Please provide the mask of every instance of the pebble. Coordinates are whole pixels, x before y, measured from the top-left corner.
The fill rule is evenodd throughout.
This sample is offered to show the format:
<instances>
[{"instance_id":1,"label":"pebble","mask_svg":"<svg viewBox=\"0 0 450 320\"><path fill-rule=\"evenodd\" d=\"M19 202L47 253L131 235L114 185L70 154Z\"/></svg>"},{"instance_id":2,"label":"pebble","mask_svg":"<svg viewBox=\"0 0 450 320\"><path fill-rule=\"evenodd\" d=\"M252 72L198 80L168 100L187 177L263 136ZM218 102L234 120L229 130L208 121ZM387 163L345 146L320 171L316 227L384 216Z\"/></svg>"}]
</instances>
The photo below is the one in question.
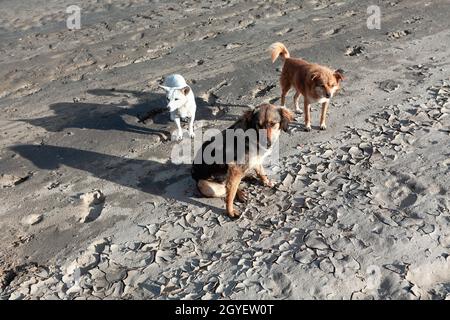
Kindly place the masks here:
<instances>
[{"instance_id":1,"label":"pebble","mask_svg":"<svg viewBox=\"0 0 450 320\"><path fill-rule=\"evenodd\" d=\"M306 236L305 241L306 246L309 248L321 250L327 250L330 248L329 247L321 235L316 231L312 231Z\"/></svg>"},{"instance_id":2,"label":"pebble","mask_svg":"<svg viewBox=\"0 0 450 320\"><path fill-rule=\"evenodd\" d=\"M299 262L303 264L309 264L314 261L317 257L313 250L309 249L307 249L305 250L299 251L294 254L294 259Z\"/></svg>"},{"instance_id":3,"label":"pebble","mask_svg":"<svg viewBox=\"0 0 450 320\"><path fill-rule=\"evenodd\" d=\"M330 260L329 258L324 258L326 259L321 260L319 264L319 267L323 272L328 273L333 273L335 272L335 268L333 264Z\"/></svg>"},{"instance_id":4,"label":"pebble","mask_svg":"<svg viewBox=\"0 0 450 320\"><path fill-rule=\"evenodd\" d=\"M22 221L23 224L30 225L35 225L42 221L43 217L43 215L41 214L33 214L26 216Z\"/></svg>"},{"instance_id":5,"label":"pebble","mask_svg":"<svg viewBox=\"0 0 450 320\"><path fill-rule=\"evenodd\" d=\"M127 275L127 273L125 269L124 268L120 268L112 267L114 268L109 268L107 273L106 274L106 280L111 283L123 280Z\"/></svg>"}]
</instances>

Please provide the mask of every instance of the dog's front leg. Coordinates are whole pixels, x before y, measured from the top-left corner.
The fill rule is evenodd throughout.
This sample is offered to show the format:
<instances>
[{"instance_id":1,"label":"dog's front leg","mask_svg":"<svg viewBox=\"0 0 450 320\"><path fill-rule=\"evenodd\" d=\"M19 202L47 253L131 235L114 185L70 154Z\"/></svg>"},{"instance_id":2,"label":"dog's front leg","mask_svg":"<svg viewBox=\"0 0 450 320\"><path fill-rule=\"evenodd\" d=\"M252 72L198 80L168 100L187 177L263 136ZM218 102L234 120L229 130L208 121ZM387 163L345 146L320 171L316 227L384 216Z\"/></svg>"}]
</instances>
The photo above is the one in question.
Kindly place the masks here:
<instances>
[{"instance_id":1,"label":"dog's front leg","mask_svg":"<svg viewBox=\"0 0 450 320\"><path fill-rule=\"evenodd\" d=\"M324 102L322 105L320 120L320 130L326 130L326 123L327 111L329 104L329 102Z\"/></svg>"},{"instance_id":2,"label":"dog's front leg","mask_svg":"<svg viewBox=\"0 0 450 320\"><path fill-rule=\"evenodd\" d=\"M311 132L311 126L310 109L310 105L308 100L305 95L304 98L304 114L305 130L309 132L310 130Z\"/></svg>"},{"instance_id":3,"label":"dog's front leg","mask_svg":"<svg viewBox=\"0 0 450 320\"><path fill-rule=\"evenodd\" d=\"M194 128L194 124L195 116L193 116L190 118L189 127L189 132L190 138L194 138L195 137Z\"/></svg>"},{"instance_id":4,"label":"dog's front leg","mask_svg":"<svg viewBox=\"0 0 450 320\"><path fill-rule=\"evenodd\" d=\"M301 108L300 110L299 104L298 101L299 103L300 92L297 91L294 96L294 102L295 110L298 112L300 112Z\"/></svg>"},{"instance_id":5,"label":"dog's front leg","mask_svg":"<svg viewBox=\"0 0 450 320\"><path fill-rule=\"evenodd\" d=\"M234 165L230 165L228 171L227 179L226 184L226 209L227 215L231 218L237 218L241 214L234 209L234 200L243 176L242 170L238 167Z\"/></svg>"},{"instance_id":6,"label":"dog's front leg","mask_svg":"<svg viewBox=\"0 0 450 320\"><path fill-rule=\"evenodd\" d=\"M275 185L274 184L268 177L262 164L259 164L255 169L257 175L260 180L262 181L263 185L271 188Z\"/></svg>"},{"instance_id":7,"label":"dog's front leg","mask_svg":"<svg viewBox=\"0 0 450 320\"><path fill-rule=\"evenodd\" d=\"M178 117L177 116L174 120L177 126L177 130L176 139L177 141L181 141L183 138L183 134L181 126L180 118Z\"/></svg>"}]
</instances>

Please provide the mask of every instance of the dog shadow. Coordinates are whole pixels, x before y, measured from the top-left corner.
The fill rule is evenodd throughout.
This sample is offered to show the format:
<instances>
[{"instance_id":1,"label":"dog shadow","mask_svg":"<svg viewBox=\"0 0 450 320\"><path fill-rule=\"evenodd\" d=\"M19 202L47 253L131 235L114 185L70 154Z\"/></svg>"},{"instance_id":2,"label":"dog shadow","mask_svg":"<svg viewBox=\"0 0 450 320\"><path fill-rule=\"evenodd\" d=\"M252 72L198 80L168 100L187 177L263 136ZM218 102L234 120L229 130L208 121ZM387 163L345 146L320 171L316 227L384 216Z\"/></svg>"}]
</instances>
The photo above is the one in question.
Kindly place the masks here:
<instances>
[{"instance_id":1,"label":"dog shadow","mask_svg":"<svg viewBox=\"0 0 450 320\"><path fill-rule=\"evenodd\" d=\"M48 170L56 170L62 166L65 166L90 173L93 176L124 186L165 198L201 207L206 207L218 215L224 215L224 209L194 199L202 197L196 187L195 182L191 177L191 164L175 164L169 161L163 163L151 160L135 159L124 158L91 151L82 150L74 148L48 145L16 145L9 149L28 160L39 169ZM130 179L130 171L139 177Z\"/></svg>"},{"instance_id":2,"label":"dog shadow","mask_svg":"<svg viewBox=\"0 0 450 320\"><path fill-rule=\"evenodd\" d=\"M166 97L164 93L140 91L117 89L94 89L87 92L90 94L100 96L117 96L119 95L132 96L138 99L138 104L134 105L134 111L131 115L137 117L140 123L146 123L151 121L152 123L166 125L171 122L169 114L166 107L167 105ZM214 113L213 108L246 107L245 105L227 104L218 103L216 100L209 101L196 95L195 99L197 107L195 120L200 120L235 120L235 117L228 117L225 111Z\"/></svg>"},{"instance_id":3,"label":"dog shadow","mask_svg":"<svg viewBox=\"0 0 450 320\"><path fill-rule=\"evenodd\" d=\"M170 136L169 132L160 127L156 128L151 128L142 124L139 120L142 114L150 111L157 115L161 114L161 118L164 119L162 114L165 110L165 97L163 94L145 93L130 91L121 91L97 89L88 92L92 94L97 94L113 96L130 94L138 97L138 103L130 105L125 98L121 103L100 104L96 103L74 102L61 102L50 105L49 108L53 111L53 115L40 118L28 119L19 119L16 121L23 121L35 126L41 127L50 132L58 132L71 128L105 130L115 130L143 134L157 135L161 137L169 135ZM161 123L166 123L170 120L167 115L167 119ZM137 120L134 122L129 118Z\"/></svg>"}]
</instances>

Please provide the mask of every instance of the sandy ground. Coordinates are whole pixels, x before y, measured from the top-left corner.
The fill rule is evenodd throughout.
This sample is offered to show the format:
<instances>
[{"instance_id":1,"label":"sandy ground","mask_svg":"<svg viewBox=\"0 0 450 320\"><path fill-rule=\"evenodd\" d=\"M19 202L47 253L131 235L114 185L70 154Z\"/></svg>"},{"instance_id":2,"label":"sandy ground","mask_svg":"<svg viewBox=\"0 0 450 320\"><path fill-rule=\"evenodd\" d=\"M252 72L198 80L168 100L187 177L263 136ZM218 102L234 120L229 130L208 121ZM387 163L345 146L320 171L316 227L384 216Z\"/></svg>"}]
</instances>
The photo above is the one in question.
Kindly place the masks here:
<instances>
[{"instance_id":1,"label":"sandy ground","mask_svg":"<svg viewBox=\"0 0 450 320\"><path fill-rule=\"evenodd\" d=\"M77 1L82 10L82 30L67 31L65 10L73 1L26 1L1 0L0 5L0 138L0 299L175 299L441 299L450 298L450 196L450 102L450 38L449 1L232 1ZM319 107L313 107L313 132L303 132L302 114L297 114L289 133L281 136L281 156L275 189L267 189L257 183L248 183L250 202L237 205L243 216L235 222L225 216L223 200L200 198L189 175L189 165L175 165L168 160L175 143L169 140L175 126L164 111L165 98L157 86L164 76L175 72L183 74L197 95L199 127L225 128L250 106L269 101L277 103L280 92L278 81L280 61L272 65L266 48L277 40L286 44L292 55L345 70L347 79L331 105L327 132L318 131ZM382 13L381 30L369 30L366 25L368 5L379 4ZM292 108L292 92L287 100Z\"/></svg>"}]
</instances>

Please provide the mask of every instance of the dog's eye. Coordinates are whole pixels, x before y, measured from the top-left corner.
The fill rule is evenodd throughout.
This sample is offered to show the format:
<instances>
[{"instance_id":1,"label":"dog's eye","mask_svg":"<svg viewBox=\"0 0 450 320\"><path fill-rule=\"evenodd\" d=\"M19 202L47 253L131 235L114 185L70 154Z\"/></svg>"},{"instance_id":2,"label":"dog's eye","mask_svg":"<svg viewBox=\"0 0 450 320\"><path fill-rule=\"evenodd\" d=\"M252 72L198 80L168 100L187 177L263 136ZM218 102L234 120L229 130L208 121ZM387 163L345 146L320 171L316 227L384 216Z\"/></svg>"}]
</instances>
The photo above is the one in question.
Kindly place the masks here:
<instances>
[{"instance_id":1,"label":"dog's eye","mask_svg":"<svg viewBox=\"0 0 450 320\"><path fill-rule=\"evenodd\" d=\"M180 99L178 98L173 99L176 101L177 101Z\"/></svg>"}]
</instances>

